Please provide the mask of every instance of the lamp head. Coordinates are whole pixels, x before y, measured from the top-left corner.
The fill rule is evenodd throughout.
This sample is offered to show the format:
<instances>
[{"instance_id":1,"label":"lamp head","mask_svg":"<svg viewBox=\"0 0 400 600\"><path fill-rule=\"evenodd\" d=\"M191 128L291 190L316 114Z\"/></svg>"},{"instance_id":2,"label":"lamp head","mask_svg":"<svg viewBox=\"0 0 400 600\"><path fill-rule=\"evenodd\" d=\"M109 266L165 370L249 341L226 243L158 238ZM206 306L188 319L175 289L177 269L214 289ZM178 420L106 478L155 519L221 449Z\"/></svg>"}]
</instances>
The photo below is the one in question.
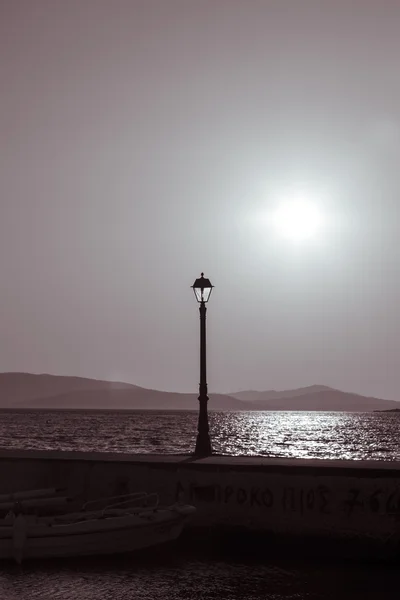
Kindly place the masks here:
<instances>
[{"instance_id":1,"label":"lamp head","mask_svg":"<svg viewBox=\"0 0 400 600\"><path fill-rule=\"evenodd\" d=\"M199 303L204 302L208 302L212 290L214 286L211 284L210 280L204 277L204 273L201 273L201 278L196 279L192 287L196 298Z\"/></svg>"}]
</instances>

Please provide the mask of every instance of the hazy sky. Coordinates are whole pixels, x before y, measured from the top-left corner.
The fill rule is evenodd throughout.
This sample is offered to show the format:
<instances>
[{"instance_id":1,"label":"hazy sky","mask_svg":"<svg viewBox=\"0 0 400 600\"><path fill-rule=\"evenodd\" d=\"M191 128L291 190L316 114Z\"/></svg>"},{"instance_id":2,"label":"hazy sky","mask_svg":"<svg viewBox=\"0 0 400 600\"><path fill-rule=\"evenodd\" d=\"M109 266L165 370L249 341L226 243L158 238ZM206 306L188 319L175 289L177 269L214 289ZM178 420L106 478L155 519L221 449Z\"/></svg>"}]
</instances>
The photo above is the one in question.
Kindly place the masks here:
<instances>
[{"instance_id":1,"label":"hazy sky","mask_svg":"<svg viewBox=\"0 0 400 600\"><path fill-rule=\"evenodd\" d=\"M143 386L176 391L198 391L198 308L190 286L203 270L215 286L208 309L208 376L210 392L295 387L317 383L392 399L400 399L399 241L400 171L400 1L389 0L0 0L0 371L19 370L126 380ZM326 224L315 237L299 243L281 236L271 226L267 215L299 189L319 206Z\"/></svg>"}]
</instances>

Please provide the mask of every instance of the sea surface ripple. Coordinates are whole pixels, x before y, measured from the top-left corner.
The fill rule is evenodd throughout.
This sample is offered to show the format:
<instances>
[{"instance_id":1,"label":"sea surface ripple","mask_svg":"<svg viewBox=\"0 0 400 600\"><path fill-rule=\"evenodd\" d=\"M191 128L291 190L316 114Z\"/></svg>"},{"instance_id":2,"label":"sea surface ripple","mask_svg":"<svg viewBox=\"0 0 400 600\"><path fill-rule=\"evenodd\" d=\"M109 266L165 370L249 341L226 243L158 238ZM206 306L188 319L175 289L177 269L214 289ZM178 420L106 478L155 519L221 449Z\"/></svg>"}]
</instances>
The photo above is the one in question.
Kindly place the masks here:
<instances>
[{"instance_id":1,"label":"sea surface ripple","mask_svg":"<svg viewBox=\"0 0 400 600\"><path fill-rule=\"evenodd\" d=\"M400 415L396 413L281 412L262 411L258 412L210 412L210 430L214 452L218 454L314 459L381 460L387 461L400 460L400 447L398 443L400 428ZM18 449L80 451L130 453L187 454L193 452L197 431L197 412L191 411L36 411L2 411L0 417L0 448Z\"/></svg>"}]
</instances>

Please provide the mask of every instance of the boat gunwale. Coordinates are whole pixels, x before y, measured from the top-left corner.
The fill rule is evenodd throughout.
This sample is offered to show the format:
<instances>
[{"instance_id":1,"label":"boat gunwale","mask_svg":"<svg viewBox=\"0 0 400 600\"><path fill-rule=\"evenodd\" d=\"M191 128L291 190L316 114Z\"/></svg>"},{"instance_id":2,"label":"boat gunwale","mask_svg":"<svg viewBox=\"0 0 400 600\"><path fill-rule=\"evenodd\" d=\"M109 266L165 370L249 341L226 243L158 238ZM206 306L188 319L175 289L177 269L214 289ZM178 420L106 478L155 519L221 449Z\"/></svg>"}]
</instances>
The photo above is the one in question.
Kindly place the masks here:
<instances>
[{"instance_id":1,"label":"boat gunwale","mask_svg":"<svg viewBox=\"0 0 400 600\"><path fill-rule=\"evenodd\" d=\"M29 531L29 525L27 531L27 539L65 537L80 535L104 534L122 530L140 530L173 524L177 524L186 520L188 516L171 510L171 515L164 519L158 520L139 520L131 523L127 522L127 518L132 517L141 519L136 515L125 515L84 520L72 523L50 524L32 523L30 527L40 527L47 528L41 533L39 532ZM82 530L78 531L68 531L68 529L85 523L95 523L100 521L102 522L111 521L115 521L115 527ZM11 539L13 534L13 523L0 525L0 533L10 533L10 535L0 535L0 541ZM124 520L123 524L120 520Z\"/></svg>"}]
</instances>

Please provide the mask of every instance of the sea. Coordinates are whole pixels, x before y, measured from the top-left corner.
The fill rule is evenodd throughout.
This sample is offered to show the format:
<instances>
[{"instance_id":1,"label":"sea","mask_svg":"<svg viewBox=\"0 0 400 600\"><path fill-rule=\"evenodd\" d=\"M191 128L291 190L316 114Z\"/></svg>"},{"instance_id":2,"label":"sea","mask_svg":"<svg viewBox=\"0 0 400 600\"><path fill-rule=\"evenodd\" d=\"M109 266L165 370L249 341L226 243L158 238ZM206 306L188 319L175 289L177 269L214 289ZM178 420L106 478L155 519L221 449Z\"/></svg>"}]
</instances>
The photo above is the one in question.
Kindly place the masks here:
<instances>
[{"instance_id":1,"label":"sea","mask_svg":"<svg viewBox=\"0 0 400 600\"><path fill-rule=\"evenodd\" d=\"M280 458L368 460L400 460L400 413L386 412L367 413L250 411L246 412L210 412L209 417L211 439L214 453L224 455L262 456ZM191 411L18 411L2 410L0 414L0 448L15 449L112 452L125 453L187 454L193 452L197 431L197 411Z\"/></svg>"},{"instance_id":2,"label":"sea","mask_svg":"<svg viewBox=\"0 0 400 600\"><path fill-rule=\"evenodd\" d=\"M178 545L168 552L159 552L141 557L134 556L27 563L22 565L0 564L0 600L17 600L263 600L372 599L381 600L398 599L400 592L400 569L398 565L348 563L344 561L306 560L301 556L293 558L274 557L273 548L264 556L259 555L247 556L218 551L192 548L190 552ZM214 452L219 454L314 459L380 460L385 461L400 460L399 436L400 430L400 413L252 412L210 412L210 431ZM124 453L188 454L194 450L197 426L197 413L193 411L21 411L2 410L0 414L0 449L96 451Z\"/></svg>"}]
</instances>

